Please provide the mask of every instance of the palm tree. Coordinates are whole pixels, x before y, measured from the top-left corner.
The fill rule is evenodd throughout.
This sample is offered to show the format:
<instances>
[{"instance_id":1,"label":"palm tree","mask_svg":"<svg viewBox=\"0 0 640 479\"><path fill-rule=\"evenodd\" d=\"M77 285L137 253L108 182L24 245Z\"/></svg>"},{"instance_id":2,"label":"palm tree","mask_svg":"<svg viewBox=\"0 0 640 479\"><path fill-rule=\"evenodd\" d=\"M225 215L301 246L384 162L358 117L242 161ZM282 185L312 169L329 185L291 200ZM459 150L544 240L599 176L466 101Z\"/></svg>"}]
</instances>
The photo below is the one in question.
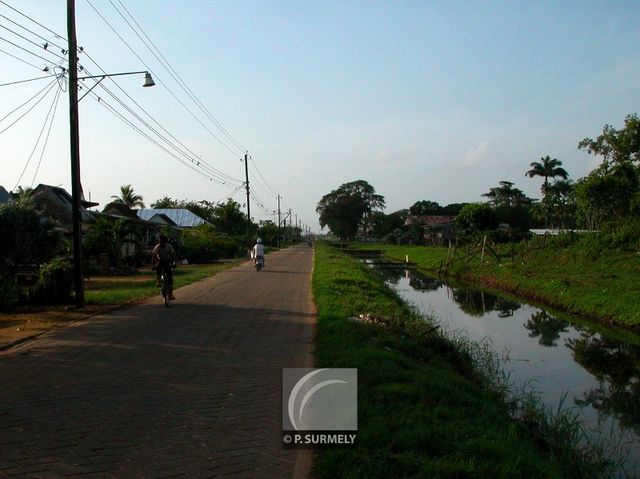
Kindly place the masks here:
<instances>
[{"instance_id":1,"label":"palm tree","mask_svg":"<svg viewBox=\"0 0 640 479\"><path fill-rule=\"evenodd\" d=\"M566 170L561 167L562 162L556 159L551 159L548 155L545 157L541 157L541 162L534 162L530 163L531 169L524 174L532 178L536 176L544 177L544 182L542 186L542 193L544 197L547 192L549 184L549 178L554 178L559 177L566 180L569 176Z\"/></svg>"},{"instance_id":2,"label":"palm tree","mask_svg":"<svg viewBox=\"0 0 640 479\"><path fill-rule=\"evenodd\" d=\"M112 202L123 204L130 208L140 207L141 208L146 208L142 196L135 193L131 185L130 184L126 185L122 185L120 188L120 196L113 195L111 198L115 201Z\"/></svg>"},{"instance_id":3,"label":"palm tree","mask_svg":"<svg viewBox=\"0 0 640 479\"><path fill-rule=\"evenodd\" d=\"M545 227L548 227L549 209L547 198L549 191L549 178L554 178L559 177L565 180L567 179L569 175L565 169L561 167L562 162L556 159L551 159L548 155L541 158L541 162L534 162L530 163L531 169L525 173L525 176L529 176L531 178L538 176L543 177L544 181L542 186L543 202L545 213Z\"/></svg>"}]
</instances>

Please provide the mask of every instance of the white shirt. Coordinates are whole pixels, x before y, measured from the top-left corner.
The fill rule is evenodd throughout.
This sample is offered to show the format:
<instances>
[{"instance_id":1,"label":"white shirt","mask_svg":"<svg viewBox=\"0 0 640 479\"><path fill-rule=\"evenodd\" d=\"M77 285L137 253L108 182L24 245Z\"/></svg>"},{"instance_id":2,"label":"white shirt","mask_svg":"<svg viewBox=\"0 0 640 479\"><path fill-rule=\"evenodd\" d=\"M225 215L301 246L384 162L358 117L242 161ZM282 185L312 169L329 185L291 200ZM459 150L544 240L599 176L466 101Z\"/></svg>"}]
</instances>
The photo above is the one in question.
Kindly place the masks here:
<instances>
[{"instance_id":1,"label":"white shirt","mask_svg":"<svg viewBox=\"0 0 640 479\"><path fill-rule=\"evenodd\" d=\"M260 243L259 243L255 245L253 249L253 258L256 258L260 256L264 257L264 245Z\"/></svg>"}]
</instances>

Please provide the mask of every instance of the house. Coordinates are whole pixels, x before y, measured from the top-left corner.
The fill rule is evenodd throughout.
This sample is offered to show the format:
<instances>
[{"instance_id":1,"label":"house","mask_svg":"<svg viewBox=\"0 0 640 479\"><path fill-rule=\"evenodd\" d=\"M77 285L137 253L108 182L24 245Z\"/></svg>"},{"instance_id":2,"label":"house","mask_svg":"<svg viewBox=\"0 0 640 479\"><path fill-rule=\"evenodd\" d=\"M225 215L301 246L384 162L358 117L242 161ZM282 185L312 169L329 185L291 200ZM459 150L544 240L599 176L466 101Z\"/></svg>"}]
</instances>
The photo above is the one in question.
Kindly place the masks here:
<instances>
[{"instance_id":1,"label":"house","mask_svg":"<svg viewBox=\"0 0 640 479\"><path fill-rule=\"evenodd\" d=\"M168 209L145 209L135 210L139 218L145 221L150 221L155 215L163 215L168 218L179 228L190 228L205 224L209 224L209 222L190 211L191 210L178 208L174 209L166 208Z\"/></svg>"},{"instance_id":2,"label":"house","mask_svg":"<svg viewBox=\"0 0 640 479\"><path fill-rule=\"evenodd\" d=\"M56 227L65 234L71 234L73 230L72 207L72 196L65 189L55 186L39 184L33 191L31 195L38 210L46 216L56 220ZM84 196L81 197L81 212L82 230L86 232L89 228L89 223L95 220L98 214L87 209L91 207L98 206L98 203L90 202L84 200Z\"/></svg>"},{"instance_id":3,"label":"house","mask_svg":"<svg viewBox=\"0 0 640 479\"><path fill-rule=\"evenodd\" d=\"M444 245L449 241L455 239L455 216L451 215L423 215L419 216L411 215L406 218L405 222L405 226L412 225L421 225L424 231L423 238L426 245Z\"/></svg>"},{"instance_id":4,"label":"house","mask_svg":"<svg viewBox=\"0 0 640 479\"><path fill-rule=\"evenodd\" d=\"M12 199L11 195L4 187L0 185L0 204L8 203L8 202L12 201Z\"/></svg>"}]
</instances>

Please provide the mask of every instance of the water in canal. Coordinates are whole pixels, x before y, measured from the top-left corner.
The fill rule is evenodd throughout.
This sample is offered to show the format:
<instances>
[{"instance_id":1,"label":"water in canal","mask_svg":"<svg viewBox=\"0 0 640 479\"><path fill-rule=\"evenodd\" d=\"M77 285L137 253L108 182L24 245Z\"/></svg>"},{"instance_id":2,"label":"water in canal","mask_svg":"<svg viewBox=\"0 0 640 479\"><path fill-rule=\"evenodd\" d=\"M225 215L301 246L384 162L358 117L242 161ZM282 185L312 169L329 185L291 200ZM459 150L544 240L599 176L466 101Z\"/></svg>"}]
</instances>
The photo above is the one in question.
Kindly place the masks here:
<instances>
[{"instance_id":1,"label":"water in canal","mask_svg":"<svg viewBox=\"0 0 640 479\"><path fill-rule=\"evenodd\" d=\"M470 339L478 341L488 338L497 354L510 358L503 364L516 386L528 382L540 395L545 404L555 410L565 394L564 407L571 407L578 411L580 419L589 429L602 431L606 437L623 436L629 452L627 468L639 469L640 461L640 346L605 331L596 331L592 328L540 308L478 290L450 286L436 279L430 278L400 267L375 268L384 276L388 284L403 298L423 311L432 313L448 331L464 331ZM374 267L376 261L369 259L365 261Z\"/></svg>"}]
</instances>

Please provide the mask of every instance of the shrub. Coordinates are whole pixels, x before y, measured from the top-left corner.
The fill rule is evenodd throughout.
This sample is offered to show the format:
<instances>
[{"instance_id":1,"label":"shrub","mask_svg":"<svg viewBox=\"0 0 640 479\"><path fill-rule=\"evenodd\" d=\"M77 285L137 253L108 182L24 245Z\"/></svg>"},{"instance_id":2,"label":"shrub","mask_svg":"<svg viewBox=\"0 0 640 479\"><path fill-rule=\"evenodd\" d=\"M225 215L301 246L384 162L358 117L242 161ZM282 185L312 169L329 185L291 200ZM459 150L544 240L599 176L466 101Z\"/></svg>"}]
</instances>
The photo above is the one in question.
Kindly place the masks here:
<instances>
[{"instance_id":1,"label":"shrub","mask_svg":"<svg viewBox=\"0 0 640 479\"><path fill-rule=\"evenodd\" d=\"M14 281L12 277L6 276L0 276L0 310L5 310L16 304L18 297L18 292Z\"/></svg>"},{"instance_id":2,"label":"shrub","mask_svg":"<svg viewBox=\"0 0 640 479\"><path fill-rule=\"evenodd\" d=\"M45 264L40 268L38 281L36 285L36 289L35 296L38 302L45 304L65 304L71 302L71 293L73 285L73 265L71 261L63 258L57 258Z\"/></svg>"},{"instance_id":3,"label":"shrub","mask_svg":"<svg viewBox=\"0 0 640 479\"><path fill-rule=\"evenodd\" d=\"M233 257L237 256L239 252L243 250L241 242L233 238L223 238L219 236L213 226L205 224L183 232L183 242L179 256L186 258L191 263L207 263L217 259Z\"/></svg>"}]
</instances>

